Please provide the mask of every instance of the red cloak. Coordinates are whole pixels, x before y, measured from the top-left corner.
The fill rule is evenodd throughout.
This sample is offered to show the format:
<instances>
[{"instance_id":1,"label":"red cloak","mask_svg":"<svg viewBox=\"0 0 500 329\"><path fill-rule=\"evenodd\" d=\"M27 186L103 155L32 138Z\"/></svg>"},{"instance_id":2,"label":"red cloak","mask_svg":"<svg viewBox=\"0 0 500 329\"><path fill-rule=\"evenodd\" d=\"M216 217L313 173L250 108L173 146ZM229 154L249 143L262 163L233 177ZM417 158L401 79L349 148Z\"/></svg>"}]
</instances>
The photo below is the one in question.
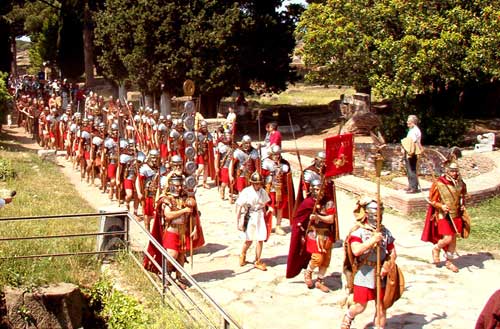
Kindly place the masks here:
<instances>
[{"instance_id":1,"label":"red cloak","mask_svg":"<svg viewBox=\"0 0 500 329\"><path fill-rule=\"evenodd\" d=\"M287 261L286 278L292 278L298 275L302 269L307 267L311 256L305 249L305 238L306 230L309 224L309 217L313 210L316 201L311 197L307 197L299 206L293 219L291 225L292 229L291 234L290 246Z\"/></svg>"}]
</instances>

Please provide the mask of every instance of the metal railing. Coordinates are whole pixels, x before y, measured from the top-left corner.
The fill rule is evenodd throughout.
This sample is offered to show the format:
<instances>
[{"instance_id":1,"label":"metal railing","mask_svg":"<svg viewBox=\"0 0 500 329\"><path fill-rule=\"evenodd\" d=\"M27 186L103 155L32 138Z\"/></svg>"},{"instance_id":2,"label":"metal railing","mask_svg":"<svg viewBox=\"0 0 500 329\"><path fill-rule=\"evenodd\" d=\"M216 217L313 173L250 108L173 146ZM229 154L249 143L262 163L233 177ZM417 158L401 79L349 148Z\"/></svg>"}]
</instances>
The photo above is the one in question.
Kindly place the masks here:
<instances>
[{"instance_id":1,"label":"metal railing","mask_svg":"<svg viewBox=\"0 0 500 329\"><path fill-rule=\"evenodd\" d=\"M87 217L101 217L101 222L108 217L118 217L123 219L124 229L119 230L84 233L14 237L0 237L0 242L19 241L26 240L47 239L77 238L94 236L99 239L107 236L119 237L123 238L122 248L118 248L114 250L104 250L104 238L96 247L101 250L71 252L65 253L51 253L2 257L0 259L18 259L82 255L108 255L126 250L127 254L133 259L135 264L139 267L161 297L163 302L174 308L182 307L194 321L203 321L212 328L241 328L239 324L223 309L173 257L169 255L162 245L138 222L136 218L126 211L118 211L116 212L105 212L64 215L42 216L12 217L0 218L0 222L63 219L79 219ZM147 237L147 244L141 248L141 256L147 258L154 266L159 274L150 272L145 269L141 260L131 248L131 241L130 230L131 224L135 224L143 231L139 232ZM188 290L181 289L168 273L167 268L168 263L188 281L191 286ZM200 307L193 292L197 292L202 298L203 302L210 306L221 319L221 323L215 324L208 311ZM156 248L161 254L161 264L154 260L147 250L150 244ZM195 317L192 310L201 317ZM165 298L167 294L174 299Z\"/></svg>"}]
</instances>

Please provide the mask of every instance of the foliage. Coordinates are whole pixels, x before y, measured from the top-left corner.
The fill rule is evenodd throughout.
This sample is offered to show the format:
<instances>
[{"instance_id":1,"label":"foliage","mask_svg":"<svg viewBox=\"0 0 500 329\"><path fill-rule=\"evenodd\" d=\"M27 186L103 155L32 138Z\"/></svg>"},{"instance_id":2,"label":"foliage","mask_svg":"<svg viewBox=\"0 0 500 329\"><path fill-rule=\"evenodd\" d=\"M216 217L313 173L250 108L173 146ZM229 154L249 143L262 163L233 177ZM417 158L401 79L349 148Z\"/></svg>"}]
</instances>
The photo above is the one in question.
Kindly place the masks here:
<instances>
[{"instance_id":1,"label":"foliage","mask_svg":"<svg viewBox=\"0 0 500 329\"><path fill-rule=\"evenodd\" d=\"M0 71L0 124L3 122L8 110L8 104L10 100L11 102L11 97L8 91L7 86L7 82L6 84L8 74Z\"/></svg>"},{"instance_id":2,"label":"foliage","mask_svg":"<svg viewBox=\"0 0 500 329\"><path fill-rule=\"evenodd\" d=\"M477 84L497 80L500 76L500 64L497 46L500 41L500 1L468 0L435 1L363 0L358 1L328 0L309 5L297 26L297 36L304 41L303 58L306 64L318 68L308 75L308 80L353 85L357 89L372 88L384 98L404 98L411 101L418 93L431 96L433 104L440 103L434 112L447 113L459 100L459 94L469 82ZM440 95L445 95L445 101L440 100Z\"/></svg>"},{"instance_id":3,"label":"foliage","mask_svg":"<svg viewBox=\"0 0 500 329\"><path fill-rule=\"evenodd\" d=\"M14 178L15 176L15 172L11 162L7 159L0 158L0 181L4 181L10 178Z\"/></svg>"},{"instance_id":4,"label":"foliage","mask_svg":"<svg viewBox=\"0 0 500 329\"><path fill-rule=\"evenodd\" d=\"M58 167L54 164L42 160L34 153L19 152L16 144L5 141L5 137L0 135L0 158L4 162L11 163L16 173L15 177L9 177L1 186L9 190L16 190L17 194L13 202L0 210L2 218L15 217L96 212L78 194L73 185L65 180ZM77 256L73 257L44 257L36 260L30 259L17 259L3 260L0 272L0 285L9 284L15 286L34 286L47 283L64 281L78 283L92 281L99 272L99 265L94 256ZM0 237L19 237L84 233L97 232L99 227L98 218L89 218L59 219L16 221L4 221L0 227ZM69 239L38 239L3 242L0 246L0 257L54 253L67 253L95 250L95 236ZM71 225L63 224L70 221Z\"/></svg>"},{"instance_id":5,"label":"foliage","mask_svg":"<svg viewBox=\"0 0 500 329\"><path fill-rule=\"evenodd\" d=\"M144 309L135 299L113 288L113 284L105 278L102 278L95 283L87 293L90 295L90 300L91 306L95 307L97 304L99 313L106 321L108 328L112 329L143 328L147 328L148 318Z\"/></svg>"},{"instance_id":6,"label":"foliage","mask_svg":"<svg viewBox=\"0 0 500 329\"><path fill-rule=\"evenodd\" d=\"M270 90L285 90L286 81L292 79L293 73L289 67L291 53L294 45L293 34L293 21L291 17L276 11L282 1L244 1L240 3L208 0L163 2L158 0L153 1L125 2L118 0L109 0L106 4L106 9L95 14L96 28L95 42L99 52L98 61L106 77L118 83L128 79L138 85L140 90L148 94L158 94L162 89L172 95L181 94L182 83L188 78L193 80L197 88L196 93L218 97L232 92L236 86L246 88L253 82ZM273 35L273 38L263 38L264 35Z\"/></svg>"},{"instance_id":7,"label":"foliage","mask_svg":"<svg viewBox=\"0 0 500 329\"><path fill-rule=\"evenodd\" d=\"M463 118L459 116L438 116L424 109L412 106L402 109L404 105L400 105L400 110L395 110L388 114L381 116L382 121L381 132L387 142L394 143L399 143L402 138L406 136L408 128L406 123L408 115L418 113L419 123L418 125L422 133L422 143L425 145L437 145L449 147L454 146L463 146L465 134L468 130L469 126L468 122Z\"/></svg>"}]
</instances>

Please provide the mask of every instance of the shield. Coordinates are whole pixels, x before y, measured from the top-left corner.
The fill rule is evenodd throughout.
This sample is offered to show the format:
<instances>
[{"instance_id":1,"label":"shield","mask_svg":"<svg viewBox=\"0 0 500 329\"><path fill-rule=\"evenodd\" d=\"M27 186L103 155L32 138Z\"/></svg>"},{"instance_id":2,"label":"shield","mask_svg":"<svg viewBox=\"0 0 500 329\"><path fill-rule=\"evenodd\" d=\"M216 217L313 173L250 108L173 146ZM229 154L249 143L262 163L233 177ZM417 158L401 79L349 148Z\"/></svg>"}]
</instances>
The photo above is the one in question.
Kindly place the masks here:
<instances>
[{"instance_id":1,"label":"shield","mask_svg":"<svg viewBox=\"0 0 500 329\"><path fill-rule=\"evenodd\" d=\"M197 184L196 180L193 176L189 176L185 179L184 184L187 189L191 190L195 188Z\"/></svg>"},{"instance_id":2,"label":"shield","mask_svg":"<svg viewBox=\"0 0 500 329\"><path fill-rule=\"evenodd\" d=\"M194 173L196 171L197 167L196 163L192 161L187 161L185 164L185 170L186 174L190 175Z\"/></svg>"},{"instance_id":3,"label":"shield","mask_svg":"<svg viewBox=\"0 0 500 329\"><path fill-rule=\"evenodd\" d=\"M189 100L184 103L184 112L188 114L193 114L195 110L195 105L193 101Z\"/></svg>"},{"instance_id":4,"label":"shield","mask_svg":"<svg viewBox=\"0 0 500 329\"><path fill-rule=\"evenodd\" d=\"M191 131L187 131L189 132L185 132L183 136L184 140L187 144L192 144L195 140L195 136L193 132Z\"/></svg>"},{"instance_id":5,"label":"shield","mask_svg":"<svg viewBox=\"0 0 500 329\"><path fill-rule=\"evenodd\" d=\"M188 130L193 130L194 128L195 121L193 116L190 115L186 117L183 122L185 126Z\"/></svg>"},{"instance_id":6,"label":"shield","mask_svg":"<svg viewBox=\"0 0 500 329\"><path fill-rule=\"evenodd\" d=\"M189 146L185 148L185 155L187 159L192 160L195 158L196 152L194 148L195 147Z\"/></svg>"}]
</instances>

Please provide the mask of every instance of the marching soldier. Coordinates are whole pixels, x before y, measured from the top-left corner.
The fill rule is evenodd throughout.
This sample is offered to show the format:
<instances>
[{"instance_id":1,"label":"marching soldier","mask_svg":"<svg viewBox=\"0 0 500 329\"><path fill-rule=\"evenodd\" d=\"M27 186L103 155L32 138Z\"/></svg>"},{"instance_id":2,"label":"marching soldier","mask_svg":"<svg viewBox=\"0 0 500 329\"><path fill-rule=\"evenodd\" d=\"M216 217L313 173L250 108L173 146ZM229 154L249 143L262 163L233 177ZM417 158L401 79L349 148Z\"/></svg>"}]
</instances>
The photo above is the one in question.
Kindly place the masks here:
<instances>
[{"instance_id":1,"label":"marching soldier","mask_svg":"<svg viewBox=\"0 0 500 329\"><path fill-rule=\"evenodd\" d=\"M268 266L261 260L263 244L269 238L271 227L271 221L273 209L267 206L270 200L270 197L263 187L263 177L257 172L253 172L250 178L251 185L243 189L239 195L236 203L237 229L245 233L245 241L239 259L240 266L246 265L246 258L247 252L253 241L256 241L256 255L254 265L258 270L266 271Z\"/></svg>"},{"instance_id":2,"label":"marching soldier","mask_svg":"<svg viewBox=\"0 0 500 329\"><path fill-rule=\"evenodd\" d=\"M229 169L230 180L231 184L235 183L236 190L240 192L246 187L250 185L249 179L251 174L257 170L260 166L260 159L258 151L251 144L252 140L250 136L244 135L241 141L240 147L234 151L231 163ZM236 173L235 174L236 181L234 183L234 178L232 173Z\"/></svg>"},{"instance_id":3,"label":"marching soldier","mask_svg":"<svg viewBox=\"0 0 500 329\"><path fill-rule=\"evenodd\" d=\"M202 120L200 123L200 127L197 133L197 155L196 162L198 166L196 173L196 182L198 182L198 177L203 174L203 187L207 189L211 187L207 184L208 176L215 178L214 157L213 142L213 138L212 134L208 130L208 125L206 121Z\"/></svg>"},{"instance_id":4,"label":"marching soldier","mask_svg":"<svg viewBox=\"0 0 500 329\"><path fill-rule=\"evenodd\" d=\"M122 183L125 193L125 203L128 211L131 211L130 207L130 203L133 199L133 213L137 216L139 204L137 194L135 190L135 182L137 177L138 167L137 159L135 158L136 148L135 142L132 138L127 141L127 146L125 150L120 154L121 172L118 174L117 172L117 179L121 180L118 184Z\"/></svg>"},{"instance_id":5,"label":"marching soldier","mask_svg":"<svg viewBox=\"0 0 500 329\"><path fill-rule=\"evenodd\" d=\"M331 261L332 247L335 240L335 215L336 211L334 200L325 195L321 189L325 189L320 180L313 180L310 184L310 192L307 197L303 200L296 212L293 222L291 241L289 254L287 264L287 272L286 277L291 278L299 274L302 268L306 268L304 275L304 280L308 288L311 289L315 287L326 293L329 289L324 282L324 277ZM313 282L312 275L317 268L318 272L317 280ZM301 245L301 241L305 241L305 245Z\"/></svg>"},{"instance_id":6,"label":"marching soldier","mask_svg":"<svg viewBox=\"0 0 500 329\"><path fill-rule=\"evenodd\" d=\"M376 311L375 322L375 328L384 328L386 321L386 308L384 305L384 293L387 274L394 263L396 258L396 252L394 243L395 239L391 233L386 227L382 226L380 232L377 232L377 212L379 206L376 201L369 198L363 198L358 201L356 209L354 211L357 223L350 231L345 241L347 245L345 259L349 261L354 266L353 271L348 277L348 287L352 291L354 304L349 307L344 317L341 325L341 329L349 329L354 318L365 310L367 305L368 301L376 299L376 285L375 274L377 267L377 246L380 246L381 261L383 265L380 273L382 285L379 306L381 309Z\"/></svg>"},{"instance_id":7,"label":"marching soldier","mask_svg":"<svg viewBox=\"0 0 500 329\"><path fill-rule=\"evenodd\" d=\"M159 175L159 152L153 148L149 153L146 163L143 163L139 170L139 185L137 190L139 199L144 199L144 208L143 210L145 227L150 232L150 222L154 215L154 210L155 206L154 204L159 183L160 178Z\"/></svg>"},{"instance_id":8,"label":"marching soldier","mask_svg":"<svg viewBox=\"0 0 500 329\"><path fill-rule=\"evenodd\" d=\"M106 158L102 163L107 165L106 171L107 175L106 179L109 183L109 192L108 196L110 200L113 200L115 194L116 182L116 172L118 165L118 160L119 135L118 124L114 123L111 126L111 132L110 136L106 139L104 143L105 151L104 155ZM106 185L103 186L104 191L106 191Z\"/></svg>"},{"instance_id":9,"label":"marching soldier","mask_svg":"<svg viewBox=\"0 0 500 329\"><path fill-rule=\"evenodd\" d=\"M204 245L204 239L197 208L196 201L193 197L186 194L183 188L184 180L182 176L171 174L168 179L168 189L161 195L156 204L156 212L153 230L153 236L161 234L161 239L163 246L172 257L176 259L182 267L186 260L186 254ZM176 282L182 289L186 289L188 284L177 270L176 275ZM174 267L170 264L167 264L167 270L170 274Z\"/></svg>"},{"instance_id":10,"label":"marching soldier","mask_svg":"<svg viewBox=\"0 0 500 329\"><path fill-rule=\"evenodd\" d=\"M235 146L233 145L232 136L230 132L225 132L222 140L218 143L215 155L215 165L216 175L219 179L219 192L221 200L225 200L225 193L226 187L229 187L229 198L232 204L233 202L233 188L230 181L229 169Z\"/></svg>"},{"instance_id":11,"label":"marching soldier","mask_svg":"<svg viewBox=\"0 0 500 329\"><path fill-rule=\"evenodd\" d=\"M429 205L423 232L422 236L422 240L428 242L432 242L434 246L432 253L433 262L437 265L440 261L440 252L442 248L445 252L445 256L446 260L445 267L453 272L459 272L458 267L451 261L456 258L456 242L457 234L464 238L468 237L468 233L470 229L468 218L465 207L465 197L467 193L466 185L459 174L459 169L456 162L451 162L446 169L446 173L437 179L432 185L429 194Z\"/></svg>"},{"instance_id":12,"label":"marching soldier","mask_svg":"<svg viewBox=\"0 0 500 329\"><path fill-rule=\"evenodd\" d=\"M270 195L272 201L271 206L273 208L276 219L275 233L279 235L286 235L285 231L281 228L282 217L288 218L292 215L294 200L294 191L291 176L291 168L289 163L281 157L281 148L277 145L271 145L269 157L262 162L262 173L265 178L266 190Z\"/></svg>"}]
</instances>

